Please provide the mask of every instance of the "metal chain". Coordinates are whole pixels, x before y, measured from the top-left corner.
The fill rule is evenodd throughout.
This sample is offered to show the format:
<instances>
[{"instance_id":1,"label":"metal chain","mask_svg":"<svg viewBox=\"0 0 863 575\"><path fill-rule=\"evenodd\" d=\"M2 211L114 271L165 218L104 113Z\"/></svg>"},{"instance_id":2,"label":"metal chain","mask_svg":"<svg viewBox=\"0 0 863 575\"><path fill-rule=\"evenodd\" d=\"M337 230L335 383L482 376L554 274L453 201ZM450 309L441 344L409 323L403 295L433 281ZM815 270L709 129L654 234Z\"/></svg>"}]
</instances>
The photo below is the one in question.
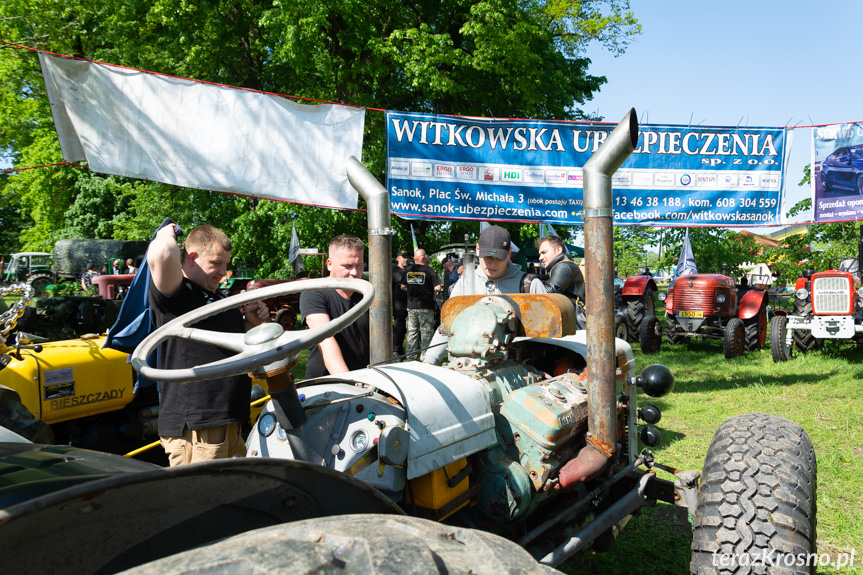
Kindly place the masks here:
<instances>
[{"instance_id":1,"label":"metal chain","mask_svg":"<svg viewBox=\"0 0 863 575\"><path fill-rule=\"evenodd\" d=\"M23 314L26 307L30 304L35 292L34 288L30 284L24 283L11 285L7 287L0 287L0 297L16 293L22 293L22 298L0 316L0 338L5 339L8 334L15 326L18 320Z\"/></svg>"}]
</instances>

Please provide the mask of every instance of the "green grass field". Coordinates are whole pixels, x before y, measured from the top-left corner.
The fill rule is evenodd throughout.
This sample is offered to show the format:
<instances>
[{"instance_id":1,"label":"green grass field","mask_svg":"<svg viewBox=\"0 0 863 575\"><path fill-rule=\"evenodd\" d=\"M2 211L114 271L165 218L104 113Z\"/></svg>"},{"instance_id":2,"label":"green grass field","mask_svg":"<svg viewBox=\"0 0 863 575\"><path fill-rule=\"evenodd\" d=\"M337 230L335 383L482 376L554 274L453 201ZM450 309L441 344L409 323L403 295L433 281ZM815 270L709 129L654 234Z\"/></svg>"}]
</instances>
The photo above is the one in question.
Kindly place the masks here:
<instances>
[{"instance_id":1,"label":"green grass field","mask_svg":"<svg viewBox=\"0 0 863 575\"><path fill-rule=\"evenodd\" d=\"M713 434L721 422L734 415L754 412L775 414L795 421L807 431L815 447L818 467L817 505L817 546L819 553L836 554L855 550L855 568L834 569L819 566L817 573L863 573L863 392L863 346L826 344L824 349L804 355L798 353L788 362L775 364L768 349L725 360L721 340L694 340L688 345L669 346L665 340L660 353L645 357L634 344L638 370L651 363L661 363L671 368L676 380L674 392L664 398L651 401L662 409L662 443L653 450L656 461L676 468L700 470ZM616 573L687 574L692 536L685 509L663 504L647 510L629 522L611 552L578 557L561 566L561 570L571 574ZM648 401L647 396L640 396L639 405ZM659 471L660 476L670 479L668 474Z\"/></svg>"}]
</instances>

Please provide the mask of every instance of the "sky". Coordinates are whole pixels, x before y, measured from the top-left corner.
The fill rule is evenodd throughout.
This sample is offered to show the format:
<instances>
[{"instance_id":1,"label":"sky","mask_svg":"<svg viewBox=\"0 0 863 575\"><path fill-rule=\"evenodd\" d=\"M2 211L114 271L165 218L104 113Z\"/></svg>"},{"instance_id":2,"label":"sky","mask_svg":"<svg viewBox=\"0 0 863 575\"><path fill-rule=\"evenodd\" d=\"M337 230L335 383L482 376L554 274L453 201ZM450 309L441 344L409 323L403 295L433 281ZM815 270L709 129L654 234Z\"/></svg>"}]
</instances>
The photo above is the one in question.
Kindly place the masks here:
<instances>
[{"instance_id":1,"label":"sky","mask_svg":"<svg viewBox=\"0 0 863 575\"><path fill-rule=\"evenodd\" d=\"M636 109L640 123L755 127L800 126L863 121L863 75L858 67L859 35L855 28L863 19L863 3L859 0L831 0L819 3L796 0L725 0L708 2L695 0L631 0L631 8L642 27L642 34L634 39L623 55L615 57L598 45L589 48L590 74L608 78L595 97L580 107L584 112L597 114L609 121L620 121L631 107ZM808 187L797 186L810 159L812 129L795 129L786 174L786 206L790 207L811 195ZM757 233L768 233L779 228L748 228ZM808 221L808 215L790 221Z\"/></svg>"}]
</instances>

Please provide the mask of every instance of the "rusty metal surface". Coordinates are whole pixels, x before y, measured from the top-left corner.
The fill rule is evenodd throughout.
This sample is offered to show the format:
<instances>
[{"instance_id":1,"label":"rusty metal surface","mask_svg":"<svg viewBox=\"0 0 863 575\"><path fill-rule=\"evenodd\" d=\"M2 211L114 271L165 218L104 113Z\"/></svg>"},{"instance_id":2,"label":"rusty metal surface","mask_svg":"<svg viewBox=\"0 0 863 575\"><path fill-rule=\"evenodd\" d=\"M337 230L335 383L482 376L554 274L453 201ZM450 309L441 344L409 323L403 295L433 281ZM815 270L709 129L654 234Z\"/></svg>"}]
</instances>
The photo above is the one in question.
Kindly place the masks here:
<instances>
[{"instance_id":1,"label":"rusty metal surface","mask_svg":"<svg viewBox=\"0 0 863 575\"><path fill-rule=\"evenodd\" d=\"M492 296L484 295L460 296L448 298L442 309L441 320L444 331L449 333L453 322L460 313L480 300L489 297L501 298L510 303L516 311L521 329L517 336L538 337L560 337L574 334L576 329L575 305L563 294L510 294Z\"/></svg>"}]
</instances>

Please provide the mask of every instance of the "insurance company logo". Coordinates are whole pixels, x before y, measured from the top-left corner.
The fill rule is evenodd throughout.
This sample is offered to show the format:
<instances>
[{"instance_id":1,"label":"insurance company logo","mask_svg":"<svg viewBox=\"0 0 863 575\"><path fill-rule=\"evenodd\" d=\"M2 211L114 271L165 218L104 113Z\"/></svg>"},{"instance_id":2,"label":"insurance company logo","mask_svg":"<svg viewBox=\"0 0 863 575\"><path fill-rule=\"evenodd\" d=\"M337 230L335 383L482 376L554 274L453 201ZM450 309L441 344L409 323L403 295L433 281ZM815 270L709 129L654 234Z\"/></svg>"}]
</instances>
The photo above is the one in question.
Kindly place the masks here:
<instances>
[{"instance_id":1,"label":"insurance company logo","mask_svg":"<svg viewBox=\"0 0 863 575\"><path fill-rule=\"evenodd\" d=\"M472 166L457 166L456 176L458 179L473 180L477 180L477 169Z\"/></svg>"},{"instance_id":2,"label":"insurance company logo","mask_svg":"<svg viewBox=\"0 0 863 575\"><path fill-rule=\"evenodd\" d=\"M756 187L757 183L756 179L752 175L748 175L743 176L741 184L742 184L742 187Z\"/></svg>"},{"instance_id":3,"label":"insurance company logo","mask_svg":"<svg viewBox=\"0 0 863 575\"><path fill-rule=\"evenodd\" d=\"M780 183L778 174L769 174L761 176L761 187L778 187Z\"/></svg>"},{"instance_id":4,"label":"insurance company logo","mask_svg":"<svg viewBox=\"0 0 863 575\"><path fill-rule=\"evenodd\" d=\"M432 164L427 162L411 162L411 176L428 177L432 176Z\"/></svg>"},{"instance_id":5,"label":"insurance company logo","mask_svg":"<svg viewBox=\"0 0 863 575\"><path fill-rule=\"evenodd\" d=\"M435 164L435 177L440 178L455 178L455 170L453 166L447 165Z\"/></svg>"},{"instance_id":6,"label":"insurance company logo","mask_svg":"<svg viewBox=\"0 0 863 575\"><path fill-rule=\"evenodd\" d=\"M734 174L726 174L722 176L720 181L722 185L728 187L734 187L738 186L739 179L738 175Z\"/></svg>"},{"instance_id":7,"label":"insurance company logo","mask_svg":"<svg viewBox=\"0 0 863 575\"><path fill-rule=\"evenodd\" d=\"M567 171L567 182L572 185L579 187L583 187L583 173L580 169L575 171Z\"/></svg>"},{"instance_id":8,"label":"insurance company logo","mask_svg":"<svg viewBox=\"0 0 863 575\"><path fill-rule=\"evenodd\" d=\"M522 174L520 170L512 168L506 168L502 170L502 181L518 182L522 181Z\"/></svg>"},{"instance_id":9,"label":"insurance company logo","mask_svg":"<svg viewBox=\"0 0 863 575\"><path fill-rule=\"evenodd\" d=\"M410 166L409 162L403 162L391 161L389 169L389 176L408 176L410 173Z\"/></svg>"},{"instance_id":10,"label":"insurance company logo","mask_svg":"<svg viewBox=\"0 0 863 575\"><path fill-rule=\"evenodd\" d=\"M688 186L692 184L693 180L692 176L689 174L685 173L680 175L678 182L683 186Z\"/></svg>"},{"instance_id":11,"label":"insurance company logo","mask_svg":"<svg viewBox=\"0 0 863 575\"><path fill-rule=\"evenodd\" d=\"M482 179L486 181L498 181L498 168L494 167L487 167L483 169L483 174Z\"/></svg>"},{"instance_id":12,"label":"insurance company logo","mask_svg":"<svg viewBox=\"0 0 863 575\"><path fill-rule=\"evenodd\" d=\"M654 176L654 185L661 187L672 187L674 184L674 175L671 173L655 173Z\"/></svg>"},{"instance_id":13,"label":"insurance company logo","mask_svg":"<svg viewBox=\"0 0 863 575\"><path fill-rule=\"evenodd\" d=\"M632 174L629 172L617 172L612 175L612 185L624 185L628 186L632 184Z\"/></svg>"},{"instance_id":14,"label":"insurance company logo","mask_svg":"<svg viewBox=\"0 0 863 575\"><path fill-rule=\"evenodd\" d=\"M651 186L653 185L653 174L649 172L634 172L633 175L633 184L640 187Z\"/></svg>"},{"instance_id":15,"label":"insurance company logo","mask_svg":"<svg viewBox=\"0 0 863 575\"><path fill-rule=\"evenodd\" d=\"M535 169L528 169L524 171L524 181L527 183L545 183L545 174L543 170Z\"/></svg>"},{"instance_id":16,"label":"insurance company logo","mask_svg":"<svg viewBox=\"0 0 863 575\"><path fill-rule=\"evenodd\" d=\"M562 184L566 183L567 174L565 170L546 170L545 174L546 182L552 184Z\"/></svg>"},{"instance_id":17,"label":"insurance company logo","mask_svg":"<svg viewBox=\"0 0 863 575\"><path fill-rule=\"evenodd\" d=\"M715 187L717 184L717 174L698 174L696 177L696 185L700 187Z\"/></svg>"}]
</instances>

